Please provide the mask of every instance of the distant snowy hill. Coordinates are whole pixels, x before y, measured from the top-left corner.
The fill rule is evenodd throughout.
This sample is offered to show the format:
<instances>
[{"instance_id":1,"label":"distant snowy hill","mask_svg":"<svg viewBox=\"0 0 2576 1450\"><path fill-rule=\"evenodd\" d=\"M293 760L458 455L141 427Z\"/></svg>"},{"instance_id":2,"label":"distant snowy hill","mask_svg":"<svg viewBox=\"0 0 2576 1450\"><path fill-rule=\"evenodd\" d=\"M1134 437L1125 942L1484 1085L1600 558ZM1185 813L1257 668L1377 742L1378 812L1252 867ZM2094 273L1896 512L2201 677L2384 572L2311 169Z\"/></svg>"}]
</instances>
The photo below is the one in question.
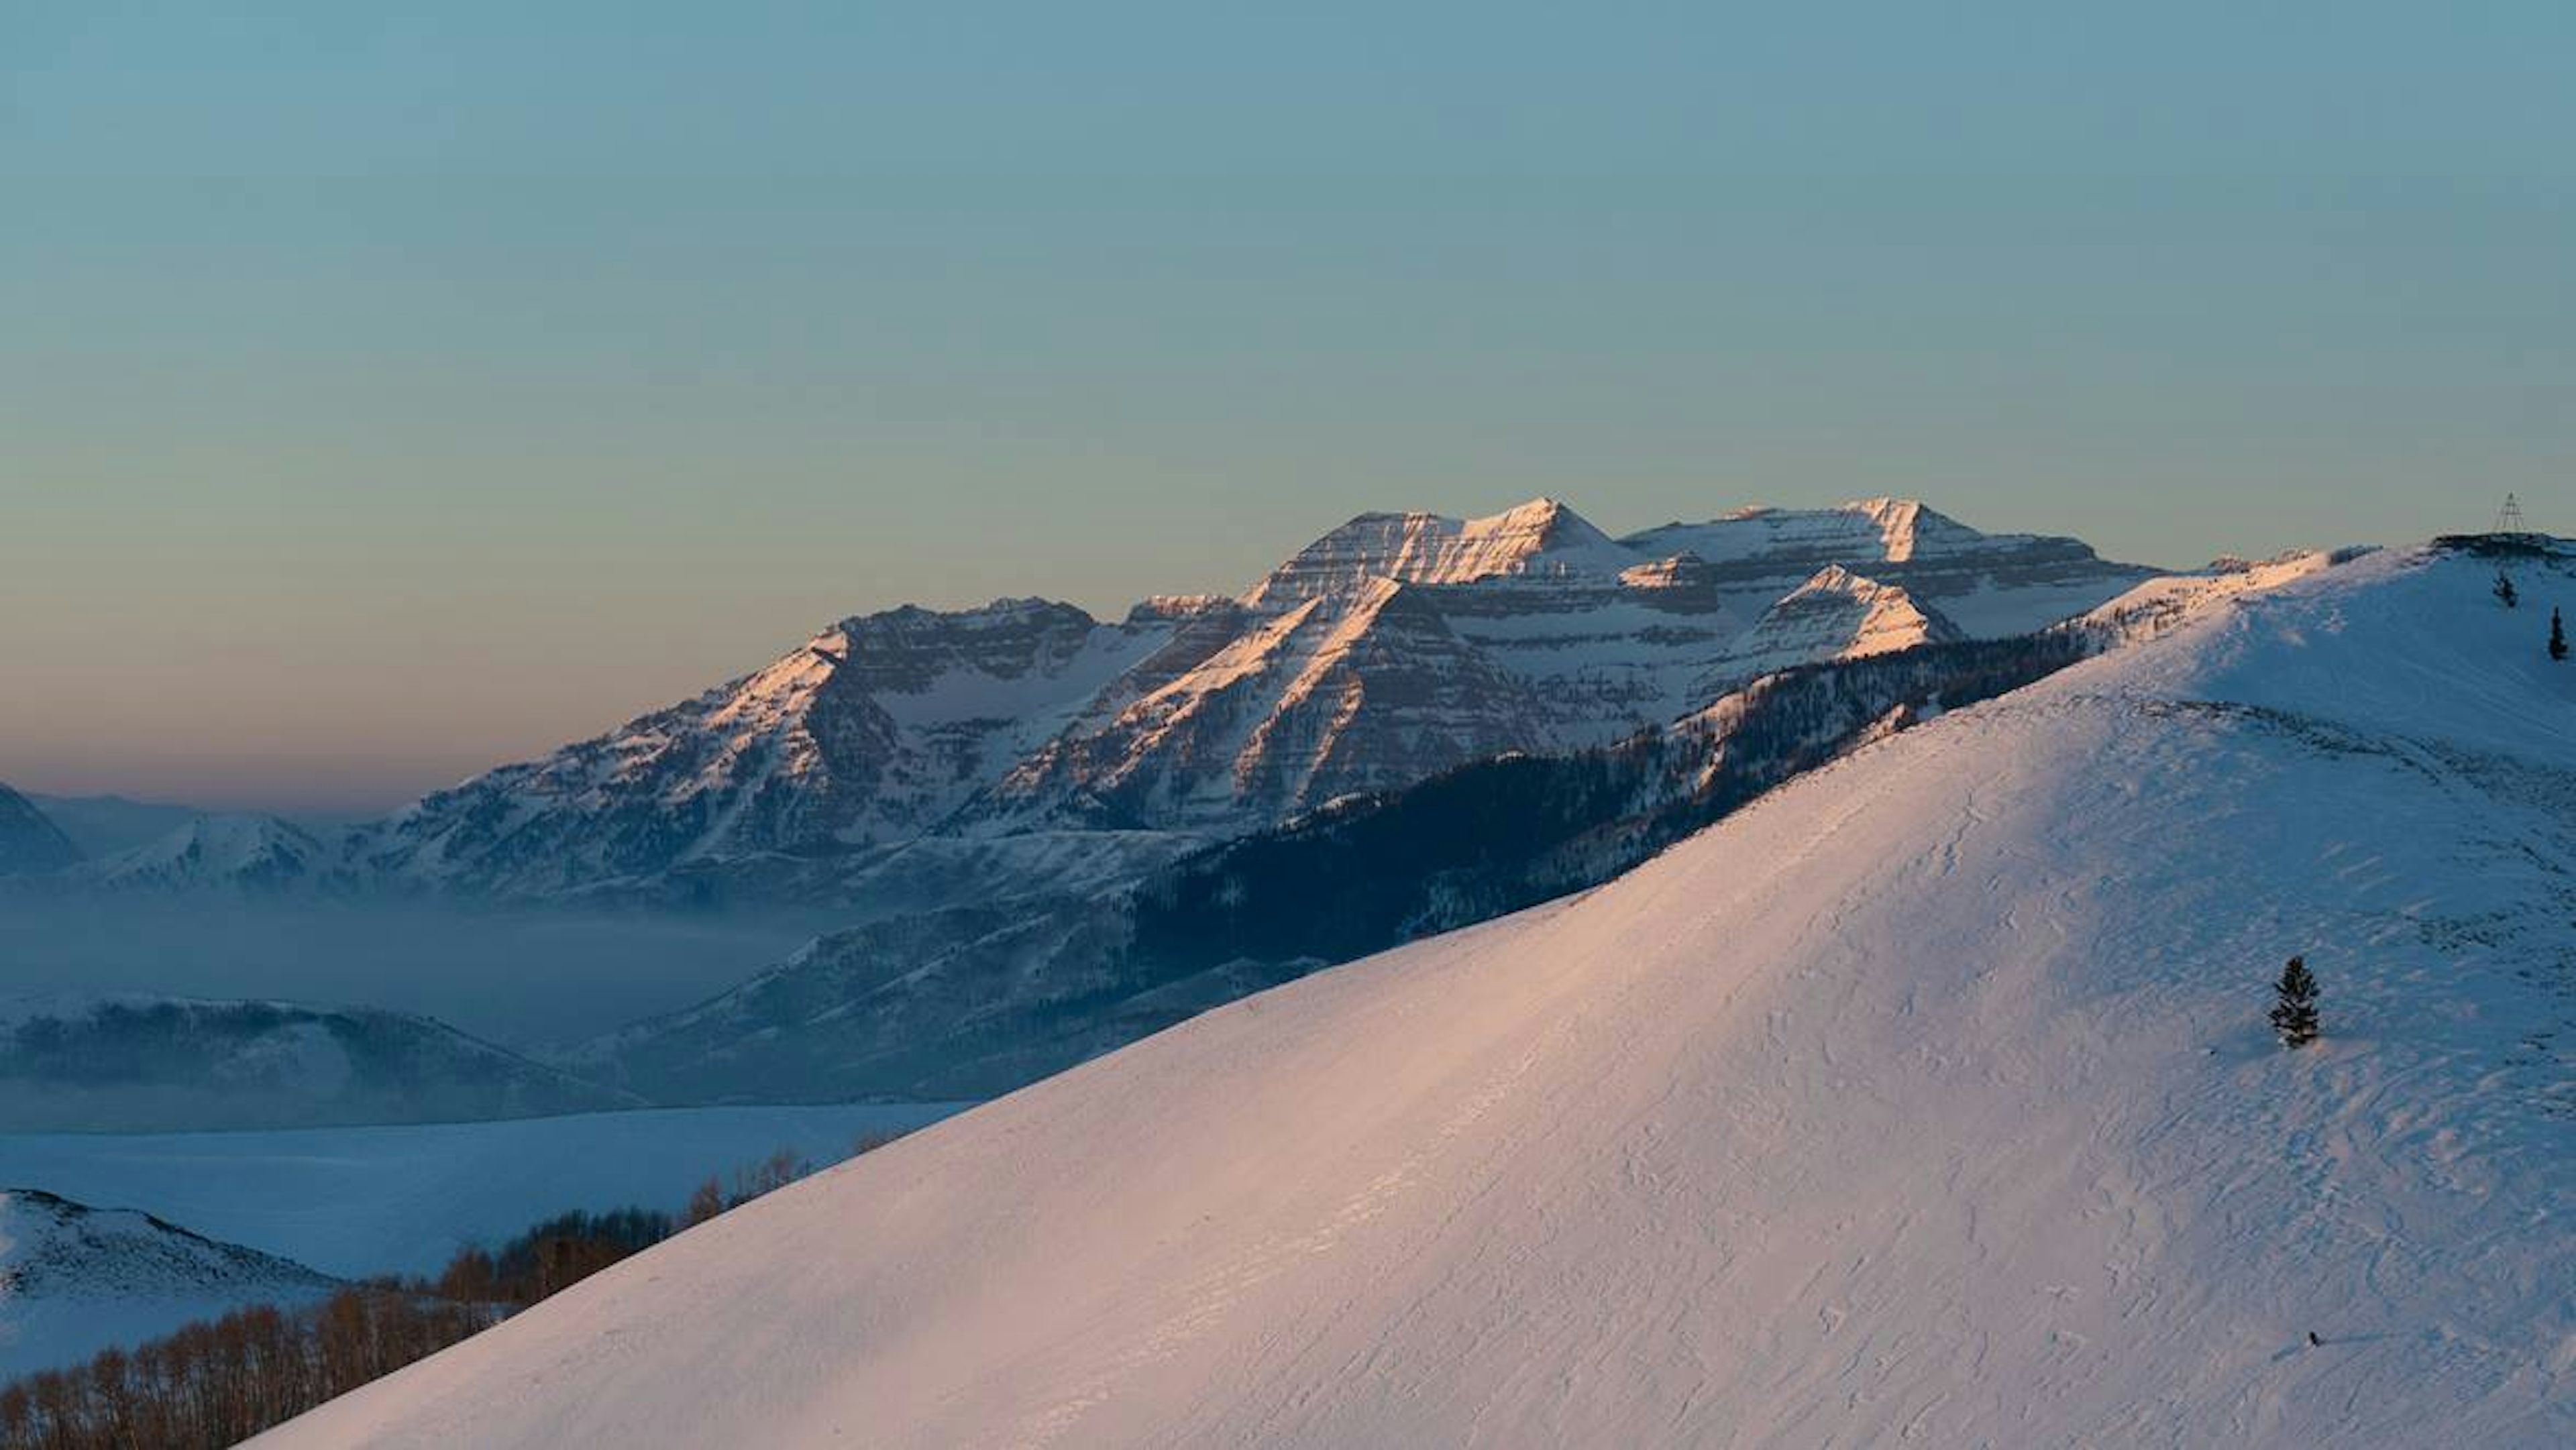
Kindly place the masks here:
<instances>
[{"instance_id":1,"label":"distant snowy hill","mask_svg":"<svg viewBox=\"0 0 2576 1450\"><path fill-rule=\"evenodd\" d=\"M144 844L81 863L62 874L74 888L99 892L263 898L321 894L348 894L360 888L346 857L345 843L337 836L302 827L273 816L250 814L198 814Z\"/></svg>"},{"instance_id":2,"label":"distant snowy hill","mask_svg":"<svg viewBox=\"0 0 2576 1450\"><path fill-rule=\"evenodd\" d=\"M538 1064L426 1018L375 1009L253 1001L218 1001L125 994L58 994L0 1000L0 1131L124 1131L497 1118L634 1106L637 1100Z\"/></svg>"},{"instance_id":3,"label":"distant snowy hill","mask_svg":"<svg viewBox=\"0 0 2576 1450\"><path fill-rule=\"evenodd\" d=\"M189 1322L260 1302L290 1307L325 1296L336 1281L296 1262L204 1237L139 1211L95 1208L37 1189L0 1186L0 1380L42 1368L74 1364L107 1347L125 1348Z\"/></svg>"},{"instance_id":4,"label":"distant snowy hill","mask_svg":"<svg viewBox=\"0 0 2576 1450\"><path fill-rule=\"evenodd\" d=\"M0 783L0 877L30 875L58 871L79 861L82 853L48 816L22 795Z\"/></svg>"},{"instance_id":5,"label":"distant snowy hill","mask_svg":"<svg viewBox=\"0 0 2576 1450\"><path fill-rule=\"evenodd\" d=\"M1255 994L693 1230L497 1328L273 1432L272 1447L644 1445L1835 1443L2557 1447L2576 1441L2576 1156L2568 1153L2576 1019L2576 669L2542 655L2547 604L2576 604L2576 554L2518 558L2525 608L2498 608L2486 558L2395 550L2203 601L2149 638L1987 703L1945 712L1787 785L1600 890ZM2289 1053L2268 1036L2269 980L2297 952L2324 982L2325 1040Z\"/></svg>"}]
</instances>

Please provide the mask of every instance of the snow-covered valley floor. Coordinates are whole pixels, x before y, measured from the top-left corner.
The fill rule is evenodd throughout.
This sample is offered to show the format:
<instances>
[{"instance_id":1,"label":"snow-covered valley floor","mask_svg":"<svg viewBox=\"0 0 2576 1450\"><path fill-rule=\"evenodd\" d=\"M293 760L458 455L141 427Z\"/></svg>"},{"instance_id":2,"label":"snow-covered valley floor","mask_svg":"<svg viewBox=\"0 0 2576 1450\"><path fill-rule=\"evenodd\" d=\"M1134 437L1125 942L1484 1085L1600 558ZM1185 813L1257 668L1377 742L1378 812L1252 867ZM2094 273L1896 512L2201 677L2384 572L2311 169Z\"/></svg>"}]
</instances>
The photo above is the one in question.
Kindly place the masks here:
<instances>
[{"instance_id":1,"label":"snow-covered valley floor","mask_svg":"<svg viewBox=\"0 0 2576 1450\"><path fill-rule=\"evenodd\" d=\"M2534 567L2518 612L2497 608L2477 560L2389 553L2222 606L2173 634L1899 735L1793 783L1629 876L1581 897L1336 969L1221 1009L694 1229L481 1336L283 1427L261 1443L297 1446L1737 1444L2559 1446L2576 1441L2576 669L2540 654L2548 604L2576 605L2576 578ZM2266 1035L2269 982L2294 952L2322 979L2325 1041L2288 1053Z\"/></svg>"}]
</instances>

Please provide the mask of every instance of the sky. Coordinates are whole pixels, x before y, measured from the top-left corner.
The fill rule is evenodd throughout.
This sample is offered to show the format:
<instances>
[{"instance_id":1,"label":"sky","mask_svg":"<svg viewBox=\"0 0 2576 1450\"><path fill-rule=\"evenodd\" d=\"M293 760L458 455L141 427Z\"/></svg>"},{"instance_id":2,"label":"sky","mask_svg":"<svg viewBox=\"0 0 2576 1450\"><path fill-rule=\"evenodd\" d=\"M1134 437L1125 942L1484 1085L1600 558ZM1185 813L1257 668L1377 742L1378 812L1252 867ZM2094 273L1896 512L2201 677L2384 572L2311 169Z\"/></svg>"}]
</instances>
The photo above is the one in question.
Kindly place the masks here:
<instances>
[{"instance_id":1,"label":"sky","mask_svg":"<svg viewBox=\"0 0 2576 1450\"><path fill-rule=\"evenodd\" d=\"M1911 495L1983 527L2080 535L2110 555L2160 564L2483 526L2513 489L2536 525L2576 534L2576 16L2566 4L1781 5L733 3L157 4L0 0L0 782L317 814L359 814L615 723L758 665L847 613L1041 593L1111 614L1147 592L1239 589L1316 533L1368 508L1488 512L1545 492L1615 532L1750 504Z\"/></svg>"}]
</instances>

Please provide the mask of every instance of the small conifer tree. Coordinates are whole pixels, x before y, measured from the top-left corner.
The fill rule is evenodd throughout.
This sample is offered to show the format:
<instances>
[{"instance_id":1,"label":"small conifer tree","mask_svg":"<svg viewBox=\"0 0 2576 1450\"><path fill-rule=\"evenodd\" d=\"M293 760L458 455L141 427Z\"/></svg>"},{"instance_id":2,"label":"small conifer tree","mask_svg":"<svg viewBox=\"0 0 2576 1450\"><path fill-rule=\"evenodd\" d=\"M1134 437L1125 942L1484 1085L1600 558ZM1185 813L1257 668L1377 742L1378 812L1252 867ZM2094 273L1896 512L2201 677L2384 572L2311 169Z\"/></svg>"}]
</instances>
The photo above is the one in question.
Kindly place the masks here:
<instances>
[{"instance_id":1,"label":"small conifer tree","mask_svg":"<svg viewBox=\"0 0 2576 1450\"><path fill-rule=\"evenodd\" d=\"M2563 662L2569 657L2569 648L2559 610L2552 608L2551 625L2547 646L2547 650L2550 660Z\"/></svg>"},{"instance_id":2,"label":"small conifer tree","mask_svg":"<svg viewBox=\"0 0 2576 1450\"><path fill-rule=\"evenodd\" d=\"M2515 608L2518 604L2518 592L2509 575L2500 570L2493 587L2493 592L2506 608Z\"/></svg>"},{"instance_id":3,"label":"small conifer tree","mask_svg":"<svg viewBox=\"0 0 2576 1450\"><path fill-rule=\"evenodd\" d=\"M2275 986L2277 1002L2270 1014L2270 1020L2284 1047L2297 1048L2315 1040L2321 1031L2316 1004L2318 987L2315 979L2305 966L2303 957L2295 956L2289 960Z\"/></svg>"}]
</instances>

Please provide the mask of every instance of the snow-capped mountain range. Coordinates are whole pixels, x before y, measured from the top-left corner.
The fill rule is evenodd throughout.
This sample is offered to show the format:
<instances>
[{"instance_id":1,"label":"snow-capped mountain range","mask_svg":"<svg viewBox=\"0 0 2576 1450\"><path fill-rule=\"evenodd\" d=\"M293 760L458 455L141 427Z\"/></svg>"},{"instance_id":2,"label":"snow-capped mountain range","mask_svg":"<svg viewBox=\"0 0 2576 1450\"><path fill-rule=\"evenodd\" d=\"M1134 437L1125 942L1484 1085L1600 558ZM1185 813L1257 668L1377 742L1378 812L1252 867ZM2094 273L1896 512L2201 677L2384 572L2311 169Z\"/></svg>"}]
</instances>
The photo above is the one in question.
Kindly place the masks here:
<instances>
[{"instance_id":1,"label":"snow-capped mountain range","mask_svg":"<svg viewBox=\"0 0 2576 1450\"><path fill-rule=\"evenodd\" d=\"M1106 623L1071 605L1021 598L949 613L910 607L838 621L767 667L535 761L504 766L336 838L268 818L215 819L61 874L68 884L107 891L423 891L520 901L610 895L653 901L746 897L814 901L982 899L997 879L1052 885L1057 864L1101 858L1047 846L1049 834L1121 832L1131 866L1275 825L1344 796L1399 788L1480 758L1592 748L1681 717L1767 670L1945 640L2018 635L2095 607L2152 575L2067 539L1979 532L1914 502L1874 498L1819 511L1752 509L1613 539L1560 502L1543 498L1486 518L1369 513L1330 531L1235 597L1159 596Z\"/></svg>"},{"instance_id":2,"label":"snow-capped mountain range","mask_svg":"<svg viewBox=\"0 0 2576 1450\"><path fill-rule=\"evenodd\" d=\"M716 1219L478 1337L271 1432L266 1446L810 1445L1922 1444L2560 1447L2576 1441L2569 1082L2576 1081L2576 667L2546 657L2542 603L2576 602L2576 548L2534 542L2517 558L2526 608L2491 597L2495 561L2458 546L2288 560L2145 589L2056 636L2122 643L1992 699L1940 709L1781 785L1602 887L1250 995ZM2265 1024L2272 980L2294 953L2323 981L2324 1039L2286 1051Z\"/></svg>"}]
</instances>

